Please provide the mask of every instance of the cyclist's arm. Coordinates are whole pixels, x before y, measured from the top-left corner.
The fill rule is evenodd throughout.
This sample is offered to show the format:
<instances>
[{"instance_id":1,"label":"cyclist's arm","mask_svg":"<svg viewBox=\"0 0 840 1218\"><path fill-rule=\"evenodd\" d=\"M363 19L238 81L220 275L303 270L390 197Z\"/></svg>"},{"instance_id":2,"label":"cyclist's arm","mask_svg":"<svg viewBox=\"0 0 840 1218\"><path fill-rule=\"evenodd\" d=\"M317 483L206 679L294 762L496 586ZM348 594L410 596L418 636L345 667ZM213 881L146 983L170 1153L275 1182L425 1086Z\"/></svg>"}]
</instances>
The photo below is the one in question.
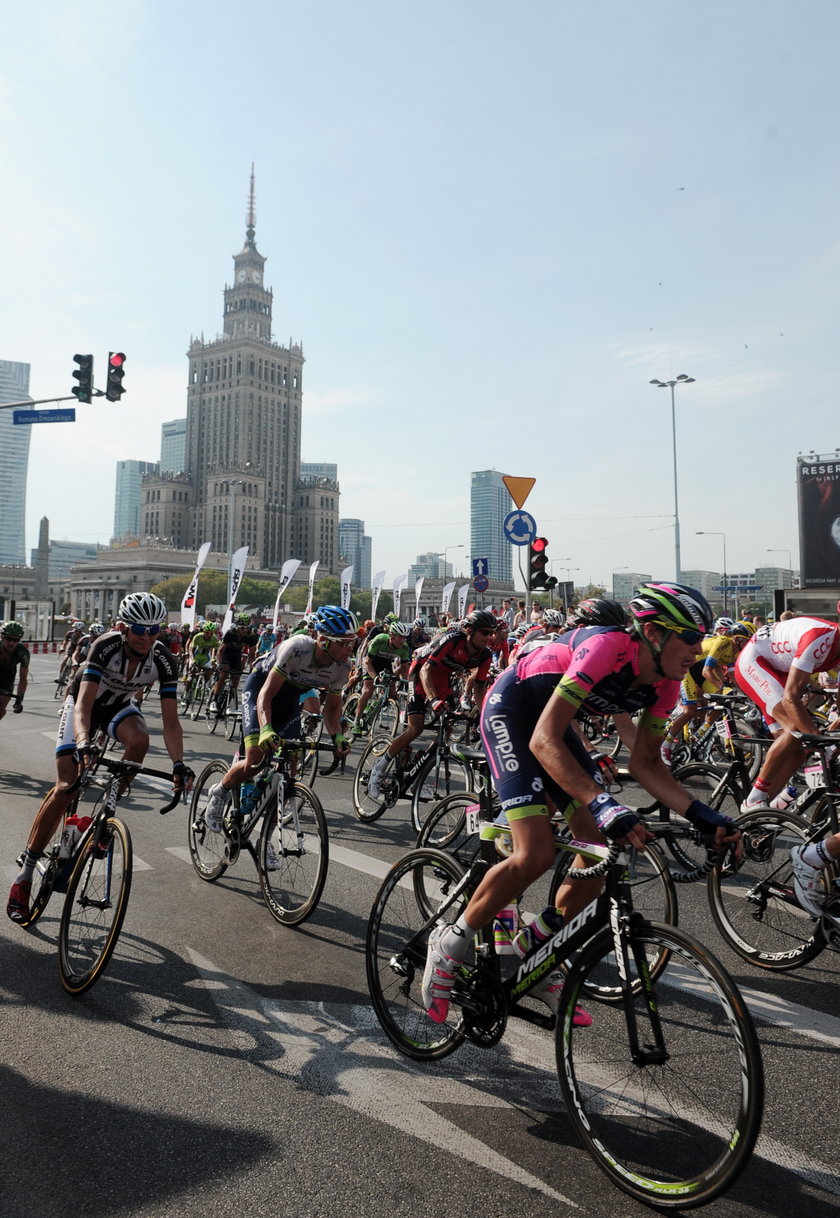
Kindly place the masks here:
<instances>
[{"instance_id":1,"label":"cyclist's arm","mask_svg":"<svg viewBox=\"0 0 840 1218\"><path fill-rule=\"evenodd\" d=\"M768 711L781 726L789 731L799 731L809 733L814 732L814 724L802 699L803 693L812 679L812 672L793 666L789 672L781 701L773 707L768 707Z\"/></svg>"},{"instance_id":2,"label":"cyclist's arm","mask_svg":"<svg viewBox=\"0 0 840 1218\"><path fill-rule=\"evenodd\" d=\"M17 692L17 699L23 699L28 683L28 663L21 663L19 669Z\"/></svg>"},{"instance_id":3,"label":"cyclist's arm","mask_svg":"<svg viewBox=\"0 0 840 1218\"><path fill-rule=\"evenodd\" d=\"M178 704L176 698L161 698L160 704L164 744L173 764L183 761L184 749L182 728L178 714Z\"/></svg>"},{"instance_id":4,"label":"cyclist's arm","mask_svg":"<svg viewBox=\"0 0 840 1218\"><path fill-rule=\"evenodd\" d=\"M646 712L637 728L629 760L629 770L632 777L650 794L678 813L683 814L696 796L682 787L662 760L661 749L663 736L660 720L655 719Z\"/></svg>"},{"instance_id":5,"label":"cyclist's arm","mask_svg":"<svg viewBox=\"0 0 840 1218\"><path fill-rule=\"evenodd\" d=\"M324 728L331 737L341 733L341 718L342 700L340 692L329 691L324 698L322 708L322 713Z\"/></svg>"}]
</instances>

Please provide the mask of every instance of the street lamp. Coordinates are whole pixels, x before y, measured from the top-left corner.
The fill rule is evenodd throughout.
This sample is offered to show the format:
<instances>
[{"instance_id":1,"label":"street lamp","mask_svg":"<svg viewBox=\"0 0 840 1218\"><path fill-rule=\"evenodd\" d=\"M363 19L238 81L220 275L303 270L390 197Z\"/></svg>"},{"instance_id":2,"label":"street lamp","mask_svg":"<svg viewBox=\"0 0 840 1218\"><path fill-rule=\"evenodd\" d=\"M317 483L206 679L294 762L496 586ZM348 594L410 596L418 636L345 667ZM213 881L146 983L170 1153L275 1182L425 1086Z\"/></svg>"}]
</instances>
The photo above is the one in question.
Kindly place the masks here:
<instances>
[{"instance_id":1,"label":"street lamp","mask_svg":"<svg viewBox=\"0 0 840 1218\"><path fill-rule=\"evenodd\" d=\"M614 599L616 595L615 590L615 586L614 575L619 571L629 570L629 565L625 565L611 570L611 595Z\"/></svg>"},{"instance_id":2,"label":"street lamp","mask_svg":"<svg viewBox=\"0 0 840 1218\"><path fill-rule=\"evenodd\" d=\"M462 549L465 548L464 543L461 544L446 546L443 552L439 552L437 556L443 556L444 558L443 579L445 580L447 576L446 566L447 568L447 556L449 551L458 548Z\"/></svg>"},{"instance_id":3,"label":"street lamp","mask_svg":"<svg viewBox=\"0 0 840 1218\"><path fill-rule=\"evenodd\" d=\"M728 604L728 587L727 568L726 545L726 533L717 531L696 531L696 535L713 535L720 536L723 540L723 608L724 616L727 616Z\"/></svg>"},{"instance_id":4,"label":"street lamp","mask_svg":"<svg viewBox=\"0 0 840 1218\"><path fill-rule=\"evenodd\" d=\"M686 384L695 382L695 378L680 373L676 378L666 382L656 379L650 380L650 384L661 388L670 387L671 393L672 435L673 459L674 501L674 532L675 554L676 582L681 582L680 533L678 505L678 487L674 389L676 384Z\"/></svg>"},{"instance_id":5,"label":"street lamp","mask_svg":"<svg viewBox=\"0 0 840 1218\"><path fill-rule=\"evenodd\" d=\"M570 598L567 594L568 590L568 584L571 583L571 574L573 571L578 572L582 569L578 567L561 567L561 570L565 570L567 574L567 580L564 585L564 595L563 599L564 607L564 611L567 615L570 610ZM572 588L572 593L574 593L574 588Z\"/></svg>"}]
</instances>

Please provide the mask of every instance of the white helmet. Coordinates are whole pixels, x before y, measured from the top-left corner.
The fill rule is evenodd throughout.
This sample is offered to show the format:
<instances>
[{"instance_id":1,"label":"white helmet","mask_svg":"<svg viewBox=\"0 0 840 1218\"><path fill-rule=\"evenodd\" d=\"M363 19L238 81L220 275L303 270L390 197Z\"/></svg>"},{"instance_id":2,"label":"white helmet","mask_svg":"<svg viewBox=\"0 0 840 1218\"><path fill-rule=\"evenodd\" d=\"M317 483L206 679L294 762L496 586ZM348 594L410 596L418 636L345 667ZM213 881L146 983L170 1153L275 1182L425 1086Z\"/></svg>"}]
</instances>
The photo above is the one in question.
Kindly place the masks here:
<instances>
[{"instance_id":1,"label":"white helmet","mask_svg":"<svg viewBox=\"0 0 840 1218\"><path fill-rule=\"evenodd\" d=\"M118 617L121 622L130 625L160 625L166 620L167 614L166 605L157 595L147 593L132 593L127 595L120 604L118 612Z\"/></svg>"}]
</instances>

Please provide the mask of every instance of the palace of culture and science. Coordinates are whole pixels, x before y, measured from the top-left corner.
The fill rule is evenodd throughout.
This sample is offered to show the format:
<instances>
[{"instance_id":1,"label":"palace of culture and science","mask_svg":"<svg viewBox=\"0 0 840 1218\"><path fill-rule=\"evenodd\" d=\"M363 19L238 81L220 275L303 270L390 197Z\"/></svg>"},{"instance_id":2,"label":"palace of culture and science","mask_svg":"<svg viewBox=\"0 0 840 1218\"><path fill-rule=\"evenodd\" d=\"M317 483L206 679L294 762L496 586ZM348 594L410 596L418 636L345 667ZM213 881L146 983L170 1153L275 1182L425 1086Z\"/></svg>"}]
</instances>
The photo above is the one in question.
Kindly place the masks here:
<instances>
[{"instance_id":1,"label":"palace of culture and science","mask_svg":"<svg viewBox=\"0 0 840 1218\"><path fill-rule=\"evenodd\" d=\"M248 572L260 578L276 578L286 558L299 558L304 569L317 559L320 575L339 571L339 487L335 478L301 472L301 432L304 355L301 343L282 346L272 341L272 291L264 284L265 257L257 250L255 234L254 176L252 169L244 246L234 257L233 283L224 289L223 331L216 339L192 338L189 348L185 459L183 472L146 472L142 477L137 535L117 539L111 549L98 551L95 561L74 568L70 586L72 611L82 618L111 615L126 592L145 589L168 576L192 571L196 552L206 540L212 544L206 567L227 570L230 551L249 545Z\"/></svg>"}]
</instances>

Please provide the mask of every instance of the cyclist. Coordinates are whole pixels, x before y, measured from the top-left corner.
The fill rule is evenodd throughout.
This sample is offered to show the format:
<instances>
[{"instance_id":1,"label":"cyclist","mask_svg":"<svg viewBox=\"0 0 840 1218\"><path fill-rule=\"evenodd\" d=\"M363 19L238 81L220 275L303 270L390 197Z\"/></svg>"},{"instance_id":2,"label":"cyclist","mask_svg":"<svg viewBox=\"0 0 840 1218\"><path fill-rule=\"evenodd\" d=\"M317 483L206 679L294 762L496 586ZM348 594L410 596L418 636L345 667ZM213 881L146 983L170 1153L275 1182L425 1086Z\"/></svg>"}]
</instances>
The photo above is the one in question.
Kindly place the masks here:
<instances>
[{"instance_id":1,"label":"cyclist","mask_svg":"<svg viewBox=\"0 0 840 1218\"><path fill-rule=\"evenodd\" d=\"M218 676L212 691L208 710L212 713L218 711L217 699L229 677L232 690L237 690L243 667L243 654L250 645L250 616L243 614L238 617L235 623L224 635L217 652Z\"/></svg>"},{"instance_id":2,"label":"cyclist","mask_svg":"<svg viewBox=\"0 0 840 1218\"><path fill-rule=\"evenodd\" d=\"M368 640L362 664L365 674L362 690L357 706L356 717L351 729L353 736L363 735L364 730L362 719L364 711L373 692L375 679L380 673L390 670L395 676L403 677L407 675L410 656L408 641L412 630L407 624L397 620L389 623L387 629ZM390 695L395 698L396 688L392 681Z\"/></svg>"},{"instance_id":3,"label":"cyclist","mask_svg":"<svg viewBox=\"0 0 840 1218\"><path fill-rule=\"evenodd\" d=\"M682 682L680 694L680 713L670 721L662 745L663 760L670 765L674 746L682 737L683 730L707 706L705 693L719 693L723 688L727 674L740 650L755 631L750 624L736 622L728 618L717 618L713 635L701 641L700 654Z\"/></svg>"},{"instance_id":4,"label":"cyclist","mask_svg":"<svg viewBox=\"0 0 840 1218\"><path fill-rule=\"evenodd\" d=\"M500 675L482 709L481 733L493 780L510 827L512 854L489 870L455 925L438 925L430 935L422 992L429 1016L438 1023L446 1019L455 966L465 957L471 938L553 864L556 852L548 800L566 817L576 838L591 841L615 839L643 850L651 835L635 813L605 792L598 770L571 727L580 708L599 715L642 710L629 763L632 777L652 795L714 837L718 846L739 840L734 823L699 802L671 776L660 755L661 736L679 691L679 683L694 659L698 643L711 630L713 615L704 597L692 588L673 583L642 584L629 606L631 627L582 627L526 655ZM600 889L600 881L564 882L557 896L557 907L542 912L530 927L536 943L556 932L560 924L591 901ZM554 970L534 992L556 1012L563 978ZM576 857L574 866L586 866L585 860Z\"/></svg>"},{"instance_id":5,"label":"cyclist","mask_svg":"<svg viewBox=\"0 0 840 1218\"><path fill-rule=\"evenodd\" d=\"M37 813L21 861L21 870L11 887L6 912L13 921L27 921L34 868L57 828L72 797L69 790L76 780L80 764L89 753L91 733L101 729L124 746L123 759L142 763L149 746L149 737L141 711L132 699L136 692L155 681L159 681L164 743L172 761L174 790L188 789L193 775L183 763L183 737L177 709L177 663L157 638L167 613L164 601L150 593L128 593L117 610L121 629L103 634L93 643L83 670L74 678L62 707L57 738L56 759L57 783Z\"/></svg>"},{"instance_id":6,"label":"cyclist","mask_svg":"<svg viewBox=\"0 0 840 1218\"><path fill-rule=\"evenodd\" d=\"M814 674L828 671L840 664L840 626L814 617L798 617L760 627L739 654L735 669L736 682L759 708L775 738L767 752L752 789L741 808L744 812L759 808L788 806L784 791L786 783L804 761L807 751L793 732L815 733L817 729L801 697ZM840 836L840 832L818 842L796 847L791 851L796 895L802 907L815 917L821 916L825 891L822 873L829 864L840 859ZM840 694L838 690L835 706L840 710Z\"/></svg>"},{"instance_id":7,"label":"cyclist","mask_svg":"<svg viewBox=\"0 0 840 1218\"><path fill-rule=\"evenodd\" d=\"M212 668L213 658L218 646L218 640L214 623L205 620L191 637L189 648L190 661L185 679L188 683L196 670L201 670L206 672Z\"/></svg>"},{"instance_id":8,"label":"cyclist","mask_svg":"<svg viewBox=\"0 0 840 1218\"><path fill-rule=\"evenodd\" d=\"M244 757L234 762L219 783L210 788L205 813L206 826L212 832L221 832L225 805L230 792L244 782L251 782L278 735L296 740L300 734L300 694L305 691L317 690L326 692L322 710L324 724L339 755L346 755L350 745L341 731L341 694L350 672L349 655L356 640L357 620L352 612L336 606L322 606L314 617L315 639L307 633L295 633L266 657L259 660L245 682L242 697L242 730Z\"/></svg>"},{"instance_id":9,"label":"cyclist","mask_svg":"<svg viewBox=\"0 0 840 1218\"><path fill-rule=\"evenodd\" d=\"M486 610L473 610L458 627L447 630L413 655L408 676L411 686L411 694L407 707L408 728L391 743L372 768L369 777L369 793L375 799L381 795L381 782L394 759L420 735L424 727L427 698L431 700L435 711L440 712L453 696L451 679L454 674L475 674L472 692L473 703L481 707L493 658L489 646L497 628L496 616Z\"/></svg>"},{"instance_id":10,"label":"cyclist","mask_svg":"<svg viewBox=\"0 0 840 1218\"><path fill-rule=\"evenodd\" d=\"M5 716L9 700L14 699L13 714L22 713L24 696L27 687L30 652L22 642L24 631L23 626L15 621L7 621L0 629L0 719ZM17 693L14 692L15 677L17 672Z\"/></svg>"}]
</instances>

